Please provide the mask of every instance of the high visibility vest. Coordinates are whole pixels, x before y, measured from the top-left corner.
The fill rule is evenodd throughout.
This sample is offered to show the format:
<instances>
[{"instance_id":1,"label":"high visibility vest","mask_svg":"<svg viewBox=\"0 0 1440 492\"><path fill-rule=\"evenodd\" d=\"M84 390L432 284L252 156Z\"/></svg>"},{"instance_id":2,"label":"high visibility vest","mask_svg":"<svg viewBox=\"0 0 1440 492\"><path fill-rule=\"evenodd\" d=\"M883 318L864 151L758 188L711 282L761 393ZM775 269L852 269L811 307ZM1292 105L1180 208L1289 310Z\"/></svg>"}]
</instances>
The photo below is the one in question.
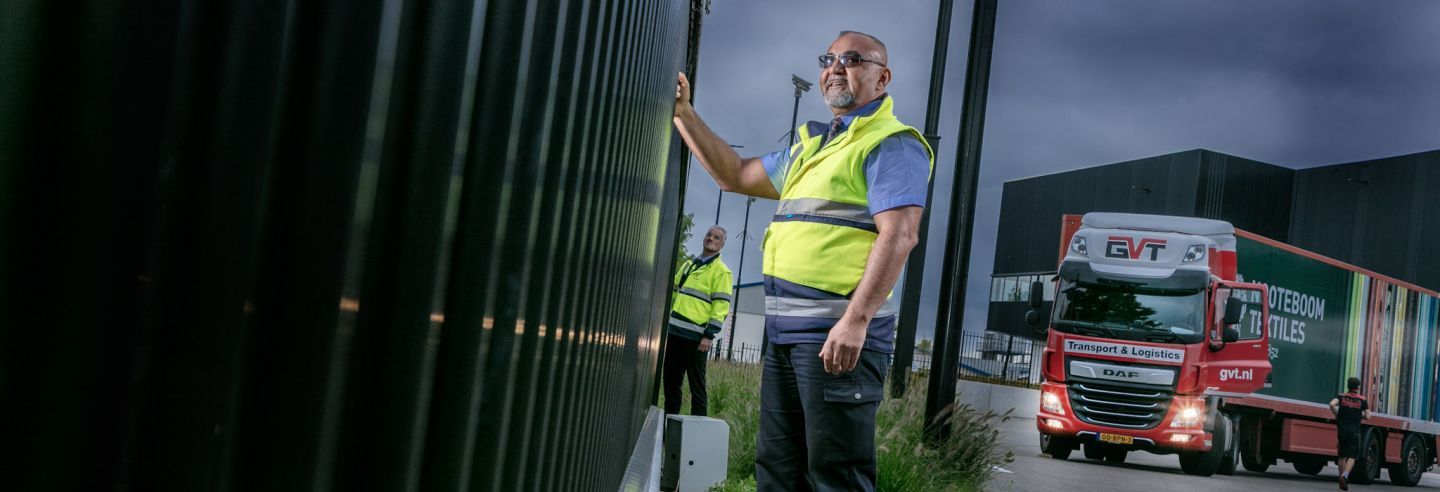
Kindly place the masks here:
<instances>
[{"instance_id":1,"label":"high visibility vest","mask_svg":"<svg viewBox=\"0 0 1440 492\"><path fill-rule=\"evenodd\" d=\"M765 275L842 296L849 296L859 284L870 252L878 235L874 220L868 209L867 184L864 167L866 156L886 138L901 132L910 132L923 144L930 155L930 166L933 171L934 155L921 133L895 119L891 97L886 96L880 106L872 114L856 117L844 132L822 146L825 125L805 125L798 128L799 141L791 150L791 155L796 155L786 175L777 210L763 240L763 271ZM797 309L815 309L814 303L793 307ZM782 313L788 311L783 302L775 308ZM844 305L837 303L835 307L843 314Z\"/></svg>"},{"instance_id":2,"label":"high visibility vest","mask_svg":"<svg viewBox=\"0 0 1440 492\"><path fill-rule=\"evenodd\" d=\"M697 341L702 337L715 339L730 311L732 282L732 272L718 255L706 262L687 261L676 273L673 284L676 289L673 297L670 321L670 334Z\"/></svg>"}]
</instances>

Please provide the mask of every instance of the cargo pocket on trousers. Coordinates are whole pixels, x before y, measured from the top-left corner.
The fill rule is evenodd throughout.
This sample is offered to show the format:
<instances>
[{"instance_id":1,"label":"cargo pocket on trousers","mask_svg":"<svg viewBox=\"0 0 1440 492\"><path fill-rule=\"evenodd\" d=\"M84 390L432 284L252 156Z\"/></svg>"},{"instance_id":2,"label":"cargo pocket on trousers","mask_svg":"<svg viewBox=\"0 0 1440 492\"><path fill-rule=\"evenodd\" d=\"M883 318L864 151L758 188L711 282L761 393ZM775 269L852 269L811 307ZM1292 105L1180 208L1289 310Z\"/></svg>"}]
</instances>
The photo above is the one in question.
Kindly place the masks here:
<instances>
[{"instance_id":1,"label":"cargo pocket on trousers","mask_svg":"<svg viewBox=\"0 0 1440 492\"><path fill-rule=\"evenodd\" d=\"M827 402L838 403L867 403L880 402L883 398L883 383L870 383L854 381L835 381L824 384L824 397Z\"/></svg>"}]
</instances>

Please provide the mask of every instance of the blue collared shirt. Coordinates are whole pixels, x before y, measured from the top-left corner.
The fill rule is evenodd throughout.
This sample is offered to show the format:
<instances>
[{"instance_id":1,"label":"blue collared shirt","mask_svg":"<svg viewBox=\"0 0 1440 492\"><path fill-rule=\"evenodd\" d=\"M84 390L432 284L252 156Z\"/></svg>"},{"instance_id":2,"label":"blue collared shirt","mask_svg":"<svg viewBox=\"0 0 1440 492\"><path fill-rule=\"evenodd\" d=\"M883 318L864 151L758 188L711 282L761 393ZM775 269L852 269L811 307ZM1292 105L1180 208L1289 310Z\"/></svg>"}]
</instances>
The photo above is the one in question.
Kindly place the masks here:
<instances>
[{"instance_id":1,"label":"blue collared shirt","mask_svg":"<svg viewBox=\"0 0 1440 492\"><path fill-rule=\"evenodd\" d=\"M864 164L867 187L868 208L872 215L903 206L925 206L930 168L930 156L923 144L911 133L903 132L889 136L867 155ZM764 155L760 158L776 192L783 189L784 181L794 157L787 148ZM856 117L870 115L878 109L888 94L851 112L841 116L841 126L836 136L845 132ZM819 123L820 127L829 128L829 123Z\"/></svg>"}]
</instances>

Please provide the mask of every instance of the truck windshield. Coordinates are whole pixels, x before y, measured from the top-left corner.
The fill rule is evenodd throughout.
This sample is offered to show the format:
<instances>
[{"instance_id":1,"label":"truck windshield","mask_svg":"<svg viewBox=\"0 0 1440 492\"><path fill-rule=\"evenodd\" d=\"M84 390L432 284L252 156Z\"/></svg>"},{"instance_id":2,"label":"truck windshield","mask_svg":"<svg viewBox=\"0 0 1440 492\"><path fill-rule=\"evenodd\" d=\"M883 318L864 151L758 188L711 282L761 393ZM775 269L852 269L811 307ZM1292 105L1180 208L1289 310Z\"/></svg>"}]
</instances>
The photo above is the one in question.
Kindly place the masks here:
<instances>
[{"instance_id":1,"label":"truck windshield","mask_svg":"<svg viewBox=\"0 0 1440 492\"><path fill-rule=\"evenodd\" d=\"M1061 295L1057 297L1055 327L1063 332L1111 338L1166 343L1190 344L1202 341L1204 336L1204 291L1200 289L1149 289L1137 285L1080 282L1074 283L1062 281Z\"/></svg>"}]
</instances>

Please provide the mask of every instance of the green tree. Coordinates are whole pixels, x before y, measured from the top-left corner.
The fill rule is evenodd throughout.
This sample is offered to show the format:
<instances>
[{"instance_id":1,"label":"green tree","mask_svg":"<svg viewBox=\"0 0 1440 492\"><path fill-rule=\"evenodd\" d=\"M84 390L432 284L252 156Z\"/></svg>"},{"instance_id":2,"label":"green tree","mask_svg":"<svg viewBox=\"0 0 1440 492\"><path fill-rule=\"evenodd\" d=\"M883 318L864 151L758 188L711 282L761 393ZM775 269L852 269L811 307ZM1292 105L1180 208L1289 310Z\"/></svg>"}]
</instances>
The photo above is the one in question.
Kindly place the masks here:
<instances>
[{"instance_id":1,"label":"green tree","mask_svg":"<svg viewBox=\"0 0 1440 492\"><path fill-rule=\"evenodd\" d=\"M676 270L680 269L685 261L688 261L691 256L686 245L693 235L694 219L694 213L683 214L680 220L680 238L674 260Z\"/></svg>"}]
</instances>

